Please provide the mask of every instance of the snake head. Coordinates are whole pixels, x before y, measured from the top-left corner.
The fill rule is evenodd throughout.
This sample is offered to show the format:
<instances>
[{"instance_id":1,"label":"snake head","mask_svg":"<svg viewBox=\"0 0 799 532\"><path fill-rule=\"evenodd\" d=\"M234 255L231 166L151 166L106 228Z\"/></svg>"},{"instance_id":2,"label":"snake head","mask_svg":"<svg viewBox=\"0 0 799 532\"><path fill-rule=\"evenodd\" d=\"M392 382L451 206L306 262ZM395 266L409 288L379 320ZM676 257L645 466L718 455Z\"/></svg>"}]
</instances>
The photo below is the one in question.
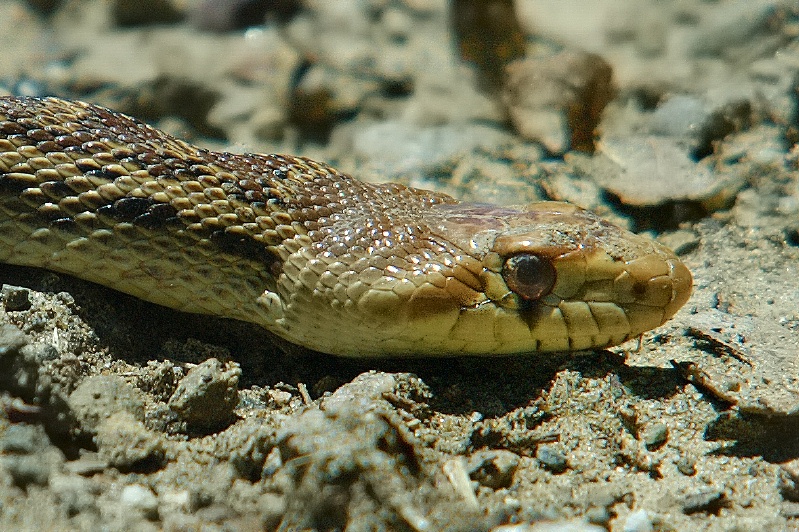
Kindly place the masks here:
<instances>
[{"instance_id":1,"label":"snake head","mask_svg":"<svg viewBox=\"0 0 799 532\"><path fill-rule=\"evenodd\" d=\"M321 219L314 223L329 229L301 234L282 244L283 265L270 306L270 315L279 317L276 326L284 337L300 336L310 347L347 356L382 355L404 356L495 355L543 351L582 350L616 345L664 323L687 301L691 291L691 273L671 251L650 239L621 229L576 206L548 201L519 208L460 203L445 199L427 204L415 214L406 210L395 215L383 210L368 210L357 226Z\"/></svg>"},{"instance_id":2,"label":"snake head","mask_svg":"<svg viewBox=\"0 0 799 532\"><path fill-rule=\"evenodd\" d=\"M439 230L480 261L479 275L484 299L469 306L467 301L450 336L467 339L471 330L483 330L482 336L473 335L468 345L492 344L499 352L577 350L616 345L663 324L689 299L692 285L691 273L672 251L645 236L637 235L611 224L592 213L570 204L555 202L540 202L518 209L463 204L445 208L450 211Z\"/></svg>"}]
</instances>

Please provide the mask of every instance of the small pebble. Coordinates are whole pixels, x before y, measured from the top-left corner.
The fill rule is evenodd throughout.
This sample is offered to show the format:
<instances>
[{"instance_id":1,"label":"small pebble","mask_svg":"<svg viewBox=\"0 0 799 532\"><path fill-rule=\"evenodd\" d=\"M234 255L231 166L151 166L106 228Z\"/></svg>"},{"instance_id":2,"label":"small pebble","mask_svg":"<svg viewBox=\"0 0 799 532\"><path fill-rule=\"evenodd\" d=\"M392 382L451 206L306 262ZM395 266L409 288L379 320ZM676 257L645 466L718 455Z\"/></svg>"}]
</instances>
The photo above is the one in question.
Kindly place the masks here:
<instances>
[{"instance_id":1,"label":"small pebble","mask_svg":"<svg viewBox=\"0 0 799 532\"><path fill-rule=\"evenodd\" d=\"M178 511L187 512L191 510L191 503L192 495L189 490L175 490L163 492L160 496L162 503L172 511Z\"/></svg>"},{"instance_id":2,"label":"small pebble","mask_svg":"<svg viewBox=\"0 0 799 532\"><path fill-rule=\"evenodd\" d=\"M520 459L518 455L510 451L502 450L486 451L476 453L469 458L467 468L470 478L484 486L494 489L507 488L511 486L514 474L518 467Z\"/></svg>"},{"instance_id":3,"label":"small pebble","mask_svg":"<svg viewBox=\"0 0 799 532\"><path fill-rule=\"evenodd\" d=\"M236 363L222 363L214 357L192 368L180 381L175 391L168 401L169 408L176 413L185 424L188 431L209 433L225 426L235 418L233 412L239 402L238 383L241 370Z\"/></svg>"},{"instance_id":4,"label":"small pebble","mask_svg":"<svg viewBox=\"0 0 799 532\"><path fill-rule=\"evenodd\" d=\"M121 411L102 421L97 426L95 439L100 457L106 460L108 464L122 471L147 470L158 467L162 464L164 456L164 445L159 433L148 430L142 422L138 420L129 412Z\"/></svg>"},{"instance_id":5,"label":"small pebble","mask_svg":"<svg viewBox=\"0 0 799 532\"><path fill-rule=\"evenodd\" d=\"M7 285L4 285L0 291L4 306L6 311L23 311L31 308L30 293L29 289Z\"/></svg>"},{"instance_id":6,"label":"small pebble","mask_svg":"<svg viewBox=\"0 0 799 532\"><path fill-rule=\"evenodd\" d=\"M541 143L551 154L562 154L572 149L590 153L594 151L594 131L599 123L602 111L615 94L611 65L599 55L572 51L565 51L549 57L531 57L517 60L507 65L503 94L503 100L507 107L510 120L517 133L526 139Z\"/></svg>"},{"instance_id":7,"label":"small pebble","mask_svg":"<svg viewBox=\"0 0 799 532\"><path fill-rule=\"evenodd\" d=\"M700 512L714 513L727 504L726 496L723 492L714 490L696 493L688 496L684 498L682 512L689 515Z\"/></svg>"},{"instance_id":8,"label":"small pebble","mask_svg":"<svg viewBox=\"0 0 799 532\"><path fill-rule=\"evenodd\" d=\"M0 357L11 355L16 356L21 348L28 343L28 337L18 328L10 324L0 325Z\"/></svg>"},{"instance_id":9,"label":"small pebble","mask_svg":"<svg viewBox=\"0 0 799 532\"><path fill-rule=\"evenodd\" d=\"M85 452L76 460L70 461L65 464L65 469L69 472L74 474L88 477L101 472L108 466L107 462L99 457L97 453L91 452Z\"/></svg>"},{"instance_id":10,"label":"small pebble","mask_svg":"<svg viewBox=\"0 0 799 532\"><path fill-rule=\"evenodd\" d=\"M684 475L689 476L693 476L696 472L696 463L695 459L687 457L681 457L676 464L678 471Z\"/></svg>"},{"instance_id":11,"label":"small pebble","mask_svg":"<svg viewBox=\"0 0 799 532\"><path fill-rule=\"evenodd\" d=\"M624 532L650 532L654 530L651 518L649 516L646 510L640 509L631 513L624 522L623 529Z\"/></svg>"},{"instance_id":12,"label":"small pebble","mask_svg":"<svg viewBox=\"0 0 799 532\"><path fill-rule=\"evenodd\" d=\"M72 308L75 306L75 301L73 295L67 292L60 292L56 294L56 299L58 300L66 306Z\"/></svg>"},{"instance_id":13,"label":"small pebble","mask_svg":"<svg viewBox=\"0 0 799 532\"><path fill-rule=\"evenodd\" d=\"M282 390L269 390L266 392L266 396L270 401L274 405L279 408L285 406L289 404L292 398L292 394L290 392Z\"/></svg>"},{"instance_id":14,"label":"small pebble","mask_svg":"<svg viewBox=\"0 0 799 532\"><path fill-rule=\"evenodd\" d=\"M35 425L21 424L11 424L3 433L2 438L0 438L0 450L5 454L32 454L42 447L42 443L48 440L41 427Z\"/></svg>"},{"instance_id":15,"label":"small pebble","mask_svg":"<svg viewBox=\"0 0 799 532\"><path fill-rule=\"evenodd\" d=\"M59 352L55 347L49 344L36 342L26 345L21 348L20 352L26 361L32 362L38 365L47 361L51 361L59 358Z\"/></svg>"},{"instance_id":16,"label":"small pebble","mask_svg":"<svg viewBox=\"0 0 799 532\"><path fill-rule=\"evenodd\" d=\"M140 421L144 420L144 400L141 392L126 382L122 377L115 375L98 375L85 378L69 396L68 403L83 430L94 435L100 423L118 412L130 412L134 418Z\"/></svg>"},{"instance_id":17,"label":"small pebble","mask_svg":"<svg viewBox=\"0 0 799 532\"><path fill-rule=\"evenodd\" d=\"M668 440L668 427L663 423L655 423L647 424L642 431L640 437L647 449L651 451L660 447Z\"/></svg>"},{"instance_id":18,"label":"small pebble","mask_svg":"<svg viewBox=\"0 0 799 532\"><path fill-rule=\"evenodd\" d=\"M608 524L613 517L606 507L592 507L587 509L585 513L585 517L590 523L604 526L609 528Z\"/></svg>"},{"instance_id":19,"label":"small pebble","mask_svg":"<svg viewBox=\"0 0 799 532\"><path fill-rule=\"evenodd\" d=\"M555 473L561 473L568 468L568 462L561 452L550 446L539 446L536 453L536 458L541 464L545 468Z\"/></svg>"},{"instance_id":20,"label":"small pebble","mask_svg":"<svg viewBox=\"0 0 799 532\"><path fill-rule=\"evenodd\" d=\"M443 471L456 493L461 497L463 506L473 509L479 508L479 504L476 498L473 485L465 468L463 457L458 457L446 461L442 466Z\"/></svg>"},{"instance_id":21,"label":"small pebble","mask_svg":"<svg viewBox=\"0 0 799 532\"><path fill-rule=\"evenodd\" d=\"M650 127L652 133L669 136L686 136L693 135L700 125L707 117L706 106L700 99L693 96L677 94L660 103L653 113Z\"/></svg>"},{"instance_id":22,"label":"small pebble","mask_svg":"<svg viewBox=\"0 0 799 532\"><path fill-rule=\"evenodd\" d=\"M147 487L137 484L132 484L124 487L120 495L120 502L126 505L139 510L148 518L153 518L157 517L158 511L158 500L152 491Z\"/></svg>"}]
</instances>

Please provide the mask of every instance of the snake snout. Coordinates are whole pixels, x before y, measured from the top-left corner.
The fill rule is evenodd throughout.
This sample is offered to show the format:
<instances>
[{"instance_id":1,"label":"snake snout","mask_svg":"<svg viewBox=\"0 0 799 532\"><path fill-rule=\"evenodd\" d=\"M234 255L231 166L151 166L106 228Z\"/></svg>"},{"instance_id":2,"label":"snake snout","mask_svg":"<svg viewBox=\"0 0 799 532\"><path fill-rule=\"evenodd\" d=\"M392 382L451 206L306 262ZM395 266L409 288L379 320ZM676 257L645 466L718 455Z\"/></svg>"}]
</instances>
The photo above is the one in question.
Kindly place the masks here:
<instances>
[{"instance_id":1,"label":"snake snout","mask_svg":"<svg viewBox=\"0 0 799 532\"><path fill-rule=\"evenodd\" d=\"M692 286L692 277L689 270L679 259L668 253L668 255L652 254L627 263L623 271L614 279L613 292L617 301L624 309L630 323L631 337L663 324L675 314L690 298Z\"/></svg>"}]
</instances>

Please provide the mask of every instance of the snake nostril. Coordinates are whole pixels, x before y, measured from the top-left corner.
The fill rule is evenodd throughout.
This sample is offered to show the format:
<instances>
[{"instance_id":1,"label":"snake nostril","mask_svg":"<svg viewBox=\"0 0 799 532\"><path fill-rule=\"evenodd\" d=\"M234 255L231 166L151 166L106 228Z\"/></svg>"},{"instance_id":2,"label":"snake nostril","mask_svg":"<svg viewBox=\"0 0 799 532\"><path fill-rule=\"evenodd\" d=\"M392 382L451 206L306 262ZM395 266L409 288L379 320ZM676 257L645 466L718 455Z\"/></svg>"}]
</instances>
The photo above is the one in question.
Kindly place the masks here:
<instances>
[{"instance_id":1,"label":"snake nostril","mask_svg":"<svg viewBox=\"0 0 799 532\"><path fill-rule=\"evenodd\" d=\"M557 274L551 262L536 255L525 253L510 256L504 263L502 275L509 289L525 300L536 300L550 293L556 282Z\"/></svg>"},{"instance_id":2,"label":"snake nostril","mask_svg":"<svg viewBox=\"0 0 799 532\"><path fill-rule=\"evenodd\" d=\"M632 294L637 297L642 297L646 294L648 287L648 280L646 281L636 281L632 286Z\"/></svg>"}]
</instances>

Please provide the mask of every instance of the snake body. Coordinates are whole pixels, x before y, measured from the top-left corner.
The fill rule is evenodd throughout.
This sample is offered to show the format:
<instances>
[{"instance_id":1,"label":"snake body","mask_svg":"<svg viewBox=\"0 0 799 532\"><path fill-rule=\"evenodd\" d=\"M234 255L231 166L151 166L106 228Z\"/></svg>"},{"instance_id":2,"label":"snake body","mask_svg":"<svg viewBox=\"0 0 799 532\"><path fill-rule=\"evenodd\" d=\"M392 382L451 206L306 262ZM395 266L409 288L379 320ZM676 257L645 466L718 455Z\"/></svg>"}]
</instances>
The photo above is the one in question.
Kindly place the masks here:
<instances>
[{"instance_id":1,"label":"snake body","mask_svg":"<svg viewBox=\"0 0 799 532\"><path fill-rule=\"evenodd\" d=\"M257 323L285 339L318 351L345 356L486 355L599 348L618 344L664 323L688 300L692 274L671 251L648 238L632 234L570 204L546 201L518 208L462 203L447 195L393 184L367 184L312 160L292 156L220 153L198 148L122 114L84 103L54 99L0 97L0 261L61 271L181 311L216 315Z\"/></svg>"}]
</instances>

